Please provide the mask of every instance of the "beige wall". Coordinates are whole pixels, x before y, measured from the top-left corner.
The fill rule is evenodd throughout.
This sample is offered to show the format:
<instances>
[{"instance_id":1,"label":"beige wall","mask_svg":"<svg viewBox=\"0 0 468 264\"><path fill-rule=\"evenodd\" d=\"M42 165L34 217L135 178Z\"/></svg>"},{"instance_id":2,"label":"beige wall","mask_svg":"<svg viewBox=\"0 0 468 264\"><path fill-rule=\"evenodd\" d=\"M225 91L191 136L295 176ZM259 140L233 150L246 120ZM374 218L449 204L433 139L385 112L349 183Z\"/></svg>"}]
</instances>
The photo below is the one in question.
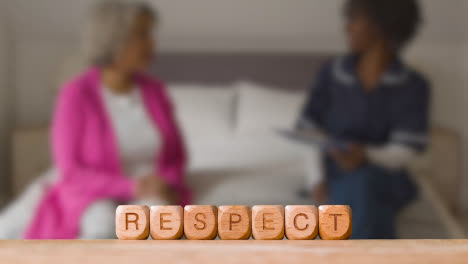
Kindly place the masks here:
<instances>
[{"instance_id":1,"label":"beige wall","mask_svg":"<svg viewBox=\"0 0 468 264\"><path fill-rule=\"evenodd\" d=\"M461 60L461 66L460 68L463 76L461 89L464 91L463 98L465 104L461 116L465 117L462 123L464 125L463 129L465 137L464 148L464 166L463 171L465 176L463 185L464 191L462 194L463 207L467 210L465 210L466 217L468 217L468 114L467 116L468 110L468 92L468 31L466 30L468 27L468 17L463 15L463 22L462 20L459 27L463 29L464 33L463 32L464 40L462 45ZM468 12L468 1L464 1L462 9L466 15Z\"/></svg>"},{"instance_id":2,"label":"beige wall","mask_svg":"<svg viewBox=\"0 0 468 264\"><path fill-rule=\"evenodd\" d=\"M344 48L341 26L340 8L343 0L235 0L203 0L191 1L151 0L160 8L163 18L160 48L164 51L237 51L324 52L341 52ZM15 64L16 80L16 120L21 125L44 123L50 114L51 100L56 82L54 76L57 66L64 56L72 52L76 52L76 42L86 9L93 0L74 1L70 0L17 0L8 2L10 9L10 20L15 26L15 44L17 48ZM427 16L426 26L419 39L408 53L410 60L415 62L435 80L434 122L461 130L459 117L451 115L453 107L459 108L464 106L460 96L463 89L458 83L461 75L453 61L460 61L459 53L463 30L459 25L464 16L462 5L465 0L422 0ZM443 68L439 61L446 62Z\"/></svg>"},{"instance_id":3,"label":"beige wall","mask_svg":"<svg viewBox=\"0 0 468 264\"><path fill-rule=\"evenodd\" d=\"M2 2L0 2L0 203L7 186L6 184L7 174L7 141L7 131L8 117L7 113L8 109L6 104L8 96L7 81L7 59L6 52L7 50L6 27L4 19L4 15L5 9Z\"/></svg>"},{"instance_id":4,"label":"beige wall","mask_svg":"<svg viewBox=\"0 0 468 264\"><path fill-rule=\"evenodd\" d=\"M340 8L344 0L198 0L194 1L148 0L157 4L163 16L160 48L164 51L202 51L236 52L240 51L317 52L340 52L344 50L343 38L341 32ZM9 69L14 73L14 91L15 119L18 125L33 125L47 122L51 109L56 81L54 76L57 66L63 57L76 52L76 41L86 9L95 0L43 0L39 1L27 0L7 1L9 9L9 21L14 27L12 40L16 49ZM468 81L468 42L465 32L468 25L465 16L468 10L468 0L421 0L425 9L426 17L426 24L422 34L407 53L407 59L429 75L433 85L433 122L455 129L463 136L464 148L468 154L468 129L465 115L459 113L468 112L468 94L465 85ZM468 211L468 166L466 164L465 173L465 207ZM468 164L468 155L464 155L464 161Z\"/></svg>"}]
</instances>

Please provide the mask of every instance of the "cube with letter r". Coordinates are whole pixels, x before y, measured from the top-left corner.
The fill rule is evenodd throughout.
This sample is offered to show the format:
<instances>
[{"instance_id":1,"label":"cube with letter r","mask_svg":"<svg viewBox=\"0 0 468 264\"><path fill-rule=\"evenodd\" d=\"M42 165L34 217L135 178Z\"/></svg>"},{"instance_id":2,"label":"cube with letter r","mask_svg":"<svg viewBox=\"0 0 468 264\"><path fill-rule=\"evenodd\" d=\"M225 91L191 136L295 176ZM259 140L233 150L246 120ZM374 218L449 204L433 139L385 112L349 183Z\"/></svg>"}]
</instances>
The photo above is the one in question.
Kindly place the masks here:
<instances>
[{"instance_id":1,"label":"cube with letter r","mask_svg":"<svg viewBox=\"0 0 468 264\"><path fill-rule=\"evenodd\" d=\"M133 205L119 205L116 210L116 234L119 239L124 240L145 240L149 237L150 223L150 212L149 207L145 206Z\"/></svg>"}]
</instances>

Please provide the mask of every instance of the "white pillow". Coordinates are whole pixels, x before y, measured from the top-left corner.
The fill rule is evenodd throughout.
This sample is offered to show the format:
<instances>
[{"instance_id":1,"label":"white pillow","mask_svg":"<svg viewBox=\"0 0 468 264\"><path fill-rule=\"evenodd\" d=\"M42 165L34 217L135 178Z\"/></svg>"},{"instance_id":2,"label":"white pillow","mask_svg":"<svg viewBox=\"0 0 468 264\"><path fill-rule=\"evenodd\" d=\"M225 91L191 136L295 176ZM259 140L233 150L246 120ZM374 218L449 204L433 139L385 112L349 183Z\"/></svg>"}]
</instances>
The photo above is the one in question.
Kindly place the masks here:
<instances>
[{"instance_id":1,"label":"white pillow","mask_svg":"<svg viewBox=\"0 0 468 264\"><path fill-rule=\"evenodd\" d=\"M186 138L188 143L201 140L214 139L223 139L232 136L234 127L234 113L235 91L232 86L221 87L217 86L209 86L198 84L168 84L169 93L175 106L176 114L177 118Z\"/></svg>"},{"instance_id":2,"label":"white pillow","mask_svg":"<svg viewBox=\"0 0 468 264\"><path fill-rule=\"evenodd\" d=\"M235 85L238 90L239 96L237 111L237 127L236 132L238 136L267 135L274 136L274 129L293 127L297 119L306 97L306 93L293 91L289 92L281 89L277 89L246 81L242 81Z\"/></svg>"}]
</instances>

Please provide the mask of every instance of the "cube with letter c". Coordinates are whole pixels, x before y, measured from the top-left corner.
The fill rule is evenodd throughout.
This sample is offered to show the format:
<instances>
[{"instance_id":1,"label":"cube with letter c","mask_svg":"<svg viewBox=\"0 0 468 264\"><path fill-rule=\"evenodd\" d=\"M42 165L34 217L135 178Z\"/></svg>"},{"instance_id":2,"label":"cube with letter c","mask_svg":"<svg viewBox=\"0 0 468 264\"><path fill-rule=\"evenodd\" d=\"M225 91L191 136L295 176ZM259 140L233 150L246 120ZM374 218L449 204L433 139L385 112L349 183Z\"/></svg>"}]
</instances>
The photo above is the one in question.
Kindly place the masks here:
<instances>
[{"instance_id":1,"label":"cube with letter c","mask_svg":"<svg viewBox=\"0 0 468 264\"><path fill-rule=\"evenodd\" d=\"M145 206L133 205L119 205L116 210L116 234L119 239L124 240L145 240L149 237L150 221L150 212L149 207Z\"/></svg>"},{"instance_id":2,"label":"cube with letter c","mask_svg":"<svg viewBox=\"0 0 468 264\"><path fill-rule=\"evenodd\" d=\"M220 239L225 240L246 240L250 238L251 234L251 209L247 206L220 206L218 210L218 232Z\"/></svg>"},{"instance_id":3,"label":"cube with letter c","mask_svg":"<svg viewBox=\"0 0 468 264\"><path fill-rule=\"evenodd\" d=\"M216 206L206 205L189 205L184 207L184 233L186 238L190 240L212 240L216 238L218 229L217 222L217 214L218 210Z\"/></svg>"},{"instance_id":4,"label":"cube with letter c","mask_svg":"<svg viewBox=\"0 0 468 264\"><path fill-rule=\"evenodd\" d=\"M257 205L252 208L252 232L254 239L259 240L280 240L284 238L284 207L279 205Z\"/></svg>"},{"instance_id":5,"label":"cube with letter c","mask_svg":"<svg viewBox=\"0 0 468 264\"><path fill-rule=\"evenodd\" d=\"M152 206L150 210L150 225L151 237L155 240L173 240L180 239L183 234L183 208L180 206Z\"/></svg>"},{"instance_id":6,"label":"cube with letter c","mask_svg":"<svg viewBox=\"0 0 468 264\"><path fill-rule=\"evenodd\" d=\"M285 221L286 235L289 240L311 240L316 238L318 234L318 210L316 206L308 205L288 205L285 209Z\"/></svg>"}]
</instances>

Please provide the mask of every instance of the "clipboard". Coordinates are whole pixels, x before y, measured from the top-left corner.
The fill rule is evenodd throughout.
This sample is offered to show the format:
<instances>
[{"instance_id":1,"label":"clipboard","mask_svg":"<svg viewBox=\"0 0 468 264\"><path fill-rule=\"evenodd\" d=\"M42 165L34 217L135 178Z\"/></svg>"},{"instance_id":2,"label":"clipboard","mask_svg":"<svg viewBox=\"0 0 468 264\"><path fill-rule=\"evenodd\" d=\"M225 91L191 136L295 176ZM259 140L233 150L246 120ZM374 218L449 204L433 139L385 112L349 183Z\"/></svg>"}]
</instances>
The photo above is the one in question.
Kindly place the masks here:
<instances>
[{"instance_id":1,"label":"clipboard","mask_svg":"<svg viewBox=\"0 0 468 264\"><path fill-rule=\"evenodd\" d=\"M344 142L337 140L331 139L325 134L316 131L304 130L282 129L276 129L276 133L286 139L298 144L306 145L310 146L317 147L324 151L327 151L333 148L342 149L346 149L348 144Z\"/></svg>"}]
</instances>

